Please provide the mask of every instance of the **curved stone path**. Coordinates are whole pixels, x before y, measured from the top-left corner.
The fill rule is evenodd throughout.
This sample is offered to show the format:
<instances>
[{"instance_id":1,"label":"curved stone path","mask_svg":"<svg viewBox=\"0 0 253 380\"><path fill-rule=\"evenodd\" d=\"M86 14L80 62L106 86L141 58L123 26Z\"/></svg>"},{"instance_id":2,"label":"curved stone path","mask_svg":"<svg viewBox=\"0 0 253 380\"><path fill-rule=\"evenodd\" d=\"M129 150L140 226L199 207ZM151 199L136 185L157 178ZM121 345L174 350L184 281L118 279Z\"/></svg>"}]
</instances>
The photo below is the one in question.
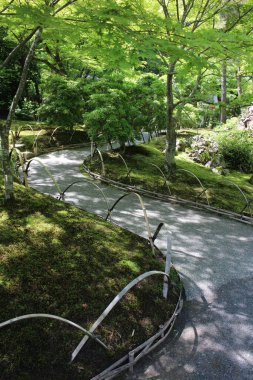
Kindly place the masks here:
<instances>
[{"instance_id":1,"label":"curved stone path","mask_svg":"<svg viewBox=\"0 0 253 380\"><path fill-rule=\"evenodd\" d=\"M173 248L172 260L181 275L185 285L187 301L183 310L168 341L136 366L133 374L124 376L128 379L173 379L177 380L186 379L253 379L253 230L251 226L202 211L151 199L144 199L153 233L160 221L165 223L155 244L162 250L166 250L167 231L171 231L173 238L172 250ZM62 191L75 180L84 179L79 169L84 157L89 154L88 149L59 151L42 156L37 159L49 167ZM117 206L112 215L112 220L121 226L141 235L147 237L143 214L137 198L132 195L123 199ZM79 207L102 216L106 216L106 204L98 190L89 183L75 184L66 194L65 200ZM33 161L30 168L29 177L30 186L41 192L57 196L58 192L44 168L37 162ZM98 183L105 193L110 206L124 191Z\"/></svg>"}]
</instances>

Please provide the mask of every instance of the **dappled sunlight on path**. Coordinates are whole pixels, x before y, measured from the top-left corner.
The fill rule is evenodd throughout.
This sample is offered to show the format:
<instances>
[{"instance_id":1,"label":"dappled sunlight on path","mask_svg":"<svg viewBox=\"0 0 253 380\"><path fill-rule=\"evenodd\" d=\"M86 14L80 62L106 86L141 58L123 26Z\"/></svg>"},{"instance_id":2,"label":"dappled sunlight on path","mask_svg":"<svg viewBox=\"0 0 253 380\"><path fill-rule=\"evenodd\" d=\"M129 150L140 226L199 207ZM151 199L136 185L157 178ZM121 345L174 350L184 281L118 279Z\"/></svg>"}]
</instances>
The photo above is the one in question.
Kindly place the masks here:
<instances>
[{"instance_id":1,"label":"dappled sunlight on path","mask_svg":"<svg viewBox=\"0 0 253 380\"><path fill-rule=\"evenodd\" d=\"M172 251L172 260L181 275L185 285L187 300L186 307L177 325L173 335L165 346L144 363L136 367L135 376L131 375L128 379L201 379L249 379L253 378L253 268L253 235L251 226L202 211L151 199L144 198L151 228L153 234L160 221L165 223L155 243L162 251L166 251L167 231L171 231L173 239ZM74 181L84 179L79 169L84 157L90 152L80 149L53 153L38 157L50 170L62 191ZM123 198L111 213L112 221L127 229L147 238L147 231L143 213L138 199L134 195ZM72 186L65 196L65 201L105 218L107 212L107 204L100 191L88 182L82 182ZM59 195L52 180L39 164L34 161L31 165L29 175L30 185L39 191L55 196ZM110 207L125 192L95 181L103 191Z\"/></svg>"},{"instance_id":2,"label":"dappled sunlight on path","mask_svg":"<svg viewBox=\"0 0 253 380\"><path fill-rule=\"evenodd\" d=\"M168 378L193 380L208 379L225 379L229 380L244 379L252 379L253 353L253 333L252 326L253 304L253 277L231 281L217 290L215 300L211 305L205 301L188 301L178 321L173 334L162 349L156 351L141 367L136 368L135 375L126 379L156 379L167 380ZM240 302L235 304L235 298Z\"/></svg>"}]
</instances>

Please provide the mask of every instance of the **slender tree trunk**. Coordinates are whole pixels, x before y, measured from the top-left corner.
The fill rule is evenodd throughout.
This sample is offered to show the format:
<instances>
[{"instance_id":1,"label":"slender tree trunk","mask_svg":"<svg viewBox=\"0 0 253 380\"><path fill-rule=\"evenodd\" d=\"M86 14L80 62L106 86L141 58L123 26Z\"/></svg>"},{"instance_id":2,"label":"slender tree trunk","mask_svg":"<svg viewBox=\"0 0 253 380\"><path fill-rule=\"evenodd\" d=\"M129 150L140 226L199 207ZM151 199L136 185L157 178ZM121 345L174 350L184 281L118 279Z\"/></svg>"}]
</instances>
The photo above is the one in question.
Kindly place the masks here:
<instances>
[{"instance_id":1,"label":"slender tree trunk","mask_svg":"<svg viewBox=\"0 0 253 380\"><path fill-rule=\"evenodd\" d=\"M31 45L26 58L22 72L18 88L11 104L5 125L0 126L0 130L2 154L2 165L4 178L5 190L5 199L8 200L14 198L13 183L13 177L11 167L11 163L9 157L9 137L12 121L19 101L23 93L25 86L28 72L30 64L32 60L36 47L40 41L41 37L42 30L43 29L39 28L36 33L34 40Z\"/></svg>"},{"instance_id":2,"label":"slender tree trunk","mask_svg":"<svg viewBox=\"0 0 253 380\"><path fill-rule=\"evenodd\" d=\"M36 78L34 82L35 88L36 100L38 104L41 104L42 102L42 96L40 92L39 83L39 82Z\"/></svg>"},{"instance_id":3,"label":"slender tree trunk","mask_svg":"<svg viewBox=\"0 0 253 380\"><path fill-rule=\"evenodd\" d=\"M176 166L175 160L176 148L176 126L175 121L173 116L174 112L173 89L173 83L174 71L176 62L170 63L170 66L167 75L167 109L166 132L166 143L165 164L167 171L171 173L175 172Z\"/></svg>"},{"instance_id":4,"label":"slender tree trunk","mask_svg":"<svg viewBox=\"0 0 253 380\"><path fill-rule=\"evenodd\" d=\"M242 93L242 88L241 81L242 77L240 67L240 65L237 70L236 78L237 80L237 90L238 98Z\"/></svg>"},{"instance_id":5,"label":"slender tree trunk","mask_svg":"<svg viewBox=\"0 0 253 380\"><path fill-rule=\"evenodd\" d=\"M226 62L223 62L222 66L221 83L221 101L222 103L220 109L220 122L224 124L226 123L226 112L227 94L227 67Z\"/></svg>"},{"instance_id":6,"label":"slender tree trunk","mask_svg":"<svg viewBox=\"0 0 253 380\"><path fill-rule=\"evenodd\" d=\"M9 133L6 129L6 126L0 124L1 149L1 155L2 167L4 178L5 195L5 199L8 200L12 199L14 197L13 182L13 178L12 173L9 156Z\"/></svg>"},{"instance_id":7,"label":"slender tree trunk","mask_svg":"<svg viewBox=\"0 0 253 380\"><path fill-rule=\"evenodd\" d=\"M32 32L23 40L13 49L5 60L2 64L1 66L3 67L7 67L10 62L13 58L26 44L29 40L31 40L35 33L38 31L39 27L35 27Z\"/></svg>"}]
</instances>

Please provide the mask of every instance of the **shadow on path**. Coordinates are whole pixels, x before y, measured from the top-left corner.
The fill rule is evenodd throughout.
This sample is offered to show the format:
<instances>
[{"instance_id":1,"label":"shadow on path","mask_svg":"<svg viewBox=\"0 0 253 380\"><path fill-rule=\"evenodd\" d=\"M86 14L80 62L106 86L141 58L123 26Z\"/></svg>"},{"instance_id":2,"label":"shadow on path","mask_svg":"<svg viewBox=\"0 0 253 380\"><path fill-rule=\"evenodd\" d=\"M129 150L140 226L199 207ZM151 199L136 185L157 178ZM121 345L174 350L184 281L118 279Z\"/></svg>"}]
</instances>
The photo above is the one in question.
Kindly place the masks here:
<instances>
[{"instance_id":1,"label":"shadow on path","mask_svg":"<svg viewBox=\"0 0 253 380\"><path fill-rule=\"evenodd\" d=\"M144 360L135 367L135 375L126 376L126 380L158 379L164 380L171 379L200 380L225 379L234 380L243 379L248 380L253 379L253 277L244 279L234 280L220 287L217 292L215 301L210 305L205 301L187 301L175 327L173 334L167 341L165 346Z\"/></svg>"},{"instance_id":2,"label":"shadow on path","mask_svg":"<svg viewBox=\"0 0 253 380\"><path fill-rule=\"evenodd\" d=\"M252 227L235 221L202 211L146 198L144 200L153 233L160 222L166 223L155 244L162 250L166 249L167 237L165 232L170 231L173 237L172 254L172 261L181 274L185 285L187 300L184 310L178 321L173 334L161 350L157 350L150 359L144 360L135 367L135 375L127 376L127 379L195 380L230 379L253 379L253 242ZM84 178L79 170L83 157L89 153L83 150L54 152L39 158L47 165L62 189L66 188L72 182ZM142 236L148 237L140 203L133 197L125 197L116 207L112 215L113 222ZM106 213L105 202L97 190L89 184L82 183L75 186L66 195L66 200L76 206L105 217ZM39 165L33 162L29 178L31 186L40 191L56 196L57 192L52 181ZM98 183L105 193L110 206L124 193L120 190Z\"/></svg>"}]
</instances>

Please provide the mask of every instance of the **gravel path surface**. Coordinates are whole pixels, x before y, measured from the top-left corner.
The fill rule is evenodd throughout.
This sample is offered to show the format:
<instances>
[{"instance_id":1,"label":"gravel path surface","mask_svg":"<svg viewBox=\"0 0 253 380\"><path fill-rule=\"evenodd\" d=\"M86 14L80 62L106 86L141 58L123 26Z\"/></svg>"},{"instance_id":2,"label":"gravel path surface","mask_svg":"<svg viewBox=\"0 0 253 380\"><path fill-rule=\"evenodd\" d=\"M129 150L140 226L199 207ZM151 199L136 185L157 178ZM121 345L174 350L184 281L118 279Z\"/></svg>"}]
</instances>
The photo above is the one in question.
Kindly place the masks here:
<instances>
[{"instance_id":1,"label":"gravel path surface","mask_svg":"<svg viewBox=\"0 0 253 380\"><path fill-rule=\"evenodd\" d=\"M146 198L144 200L153 233L160 222L165 223L155 244L162 250L166 250L167 232L171 231L173 239L172 250L173 248L172 260L182 277L185 287L187 300L182 314L178 320L173 333L166 343L136 366L134 375L127 375L126 379L176 379L253 379L253 230L251 226L202 211ZM84 179L79 169L84 157L90 152L84 149L60 151L42 156L32 162L29 174L29 185L41 192L57 196L58 192L51 178L39 161L48 167L63 191L72 182ZM111 216L114 222L142 236L148 237L142 210L137 197L131 195L120 201ZM65 200L79 207L102 216L106 216L106 203L98 189L89 182L85 181L71 187L66 194ZM102 188L110 206L124 191L95 182Z\"/></svg>"}]
</instances>

